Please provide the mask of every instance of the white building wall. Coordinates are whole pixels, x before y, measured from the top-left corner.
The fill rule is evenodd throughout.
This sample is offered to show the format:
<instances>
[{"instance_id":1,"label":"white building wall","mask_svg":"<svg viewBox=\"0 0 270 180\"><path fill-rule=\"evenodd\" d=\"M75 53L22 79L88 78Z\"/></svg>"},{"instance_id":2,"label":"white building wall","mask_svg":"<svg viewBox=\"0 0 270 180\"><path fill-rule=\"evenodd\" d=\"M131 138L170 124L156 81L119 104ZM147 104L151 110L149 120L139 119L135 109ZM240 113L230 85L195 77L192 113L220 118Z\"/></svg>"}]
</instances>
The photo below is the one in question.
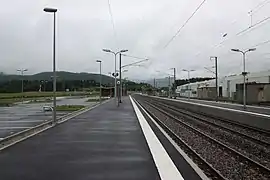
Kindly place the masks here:
<instances>
[{"instance_id":1,"label":"white building wall","mask_svg":"<svg viewBox=\"0 0 270 180\"><path fill-rule=\"evenodd\" d=\"M228 76L220 78L219 78L218 82L219 86L222 86L222 93L223 97L233 98L233 95L236 91L236 85L239 84L243 83L243 76L241 75L231 75L233 76ZM270 70L266 71L253 73L251 73L247 75L247 82L266 83L270 83ZM191 91L196 92L198 87L215 87L215 79L207 81L192 83L190 85ZM187 85L178 86L176 92L180 94L180 96L184 96L188 97L188 93L190 93L191 97L197 97L197 93L193 93L189 91L188 90L188 85L186 84Z\"/></svg>"},{"instance_id":2,"label":"white building wall","mask_svg":"<svg viewBox=\"0 0 270 180\"><path fill-rule=\"evenodd\" d=\"M183 85L181 86L177 86L177 88L176 92L181 96L188 97L189 93L190 95L190 97L197 97L197 89L200 87L215 87L215 80L209 80L207 81L197 82ZM190 92L189 90L190 88Z\"/></svg>"},{"instance_id":3,"label":"white building wall","mask_svg":"<svg viewBox=\"0 0 270 180\"><path fill-rule=\"evenodd\" d=\"M236 75L232 76L224 77L221 81L222 89L223 93L223 97L225 97L232 98L234 93L236 92L236 85L238 84L242 84L243 82L243 76L241 75ZM270 83L270 71L263 71L265 72L261 72L251 73L246 76L246 82L266 83Z\"/></svg>"}]
</instances>

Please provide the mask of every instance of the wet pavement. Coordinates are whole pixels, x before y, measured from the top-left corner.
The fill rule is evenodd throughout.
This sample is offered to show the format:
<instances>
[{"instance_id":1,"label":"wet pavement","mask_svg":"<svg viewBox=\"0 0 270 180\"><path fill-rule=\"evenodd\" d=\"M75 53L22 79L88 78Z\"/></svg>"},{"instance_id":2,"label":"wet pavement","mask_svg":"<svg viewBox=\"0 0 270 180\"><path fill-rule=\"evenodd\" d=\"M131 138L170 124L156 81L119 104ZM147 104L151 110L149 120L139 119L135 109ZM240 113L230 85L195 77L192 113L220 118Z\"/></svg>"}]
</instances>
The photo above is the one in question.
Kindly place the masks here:
<instances>
[{"instance_id":1,"label":"wet pavement","mask_svg":"<svg viewBox=\"0 0 270 180\"><path fill-rule=\"evenodd\" d=\"M124 180L159 180L160 177L143 133L128 97L123 98L124 103L120 107L116 107L113 100L92 110L75 117L60 126L52 128L9 148L9 149L0 153L0 169L1 179L6 180L62 180Z\"/></svg>"},{"instance_id":2,"label":"wet pavement","mask_svg":"<svg viewBox=\"0 0 270 180\"><path fill-rule=\"evenodd\" d=\"M45 122L51 119L52 119L52 112L43 112L43 106L46 105L52 106L52 103L33 103L29 104L20 104L15 106L9 107L0 107L0 140L5 137L13 134L20 131L33 127L37 125ZM88 98L63 98L59 100L57 100L57 105L83 105L87 106L95 104L95 102L86 102ZM57 112L57 117L60 117L67 114L69 112Z\"/></svg>"}]
</instances>

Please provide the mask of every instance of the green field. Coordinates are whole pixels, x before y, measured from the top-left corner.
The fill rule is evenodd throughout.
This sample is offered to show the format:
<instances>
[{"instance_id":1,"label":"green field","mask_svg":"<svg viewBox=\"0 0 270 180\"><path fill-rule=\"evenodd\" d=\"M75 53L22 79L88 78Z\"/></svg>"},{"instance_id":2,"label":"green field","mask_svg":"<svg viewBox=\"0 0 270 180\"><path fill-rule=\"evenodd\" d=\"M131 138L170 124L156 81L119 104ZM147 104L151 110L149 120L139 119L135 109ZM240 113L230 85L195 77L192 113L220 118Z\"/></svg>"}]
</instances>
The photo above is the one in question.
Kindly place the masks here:
<instances>
[{"instance_id":1,"label":"green field","mask_svg":"<svg viewBox=\"0 0 270 180\"><path fill-rule=\"evenodd\" d=\"M54 94L51 92L25 92L23 93L0 93L0 99L5 99L22 98L20 97L24 96L24 98L28 98L43 97L50 97ZM87 95L91 95L90 92L56 92L56 96L58 97L65 96L76 96Z\"/></svg>"},{"instance_id":2,"label":"green field","mask_svg":"<svg viewBox=\"0 0 270 180\"><path fill-rule=\"evenodd\" d=\"M57 106L56 109L56 111L76 111L81 109L85 107L86 106L80 105L60 105L62 106Z\"/></svg>"},{"instance_id":3,"label":"green field","mask_svg":"<svg viewBox=\"0 0 270 180\"><path fill-rule=\"evenodd\" d=\"M31 101L35 102L36 101L41 101L45 100L46 102L46 99L53 96L53 92L26 92L22 93L0 93L0 106L12 106L14 103L22 101L22 95L23 97L23 101ZM56 92L56 96L58 97L69 96L88 96L88 97L92 96L96 96L97 92L91 92L93 93L87 92Z\"/></svg>"},{"instance_id":4,"label":"green field","mask_svg":"<svg viewBox=\"0 0 270 180\"><path fill-rule=\"evenodd\" d=\"M94 97L96 98L90 98L86 101L89 102L98 102L99 101L99 97ZM101 101L107 100L109 98L105 98L103 97L102 96Z\"/></svg>"}]
</instances>

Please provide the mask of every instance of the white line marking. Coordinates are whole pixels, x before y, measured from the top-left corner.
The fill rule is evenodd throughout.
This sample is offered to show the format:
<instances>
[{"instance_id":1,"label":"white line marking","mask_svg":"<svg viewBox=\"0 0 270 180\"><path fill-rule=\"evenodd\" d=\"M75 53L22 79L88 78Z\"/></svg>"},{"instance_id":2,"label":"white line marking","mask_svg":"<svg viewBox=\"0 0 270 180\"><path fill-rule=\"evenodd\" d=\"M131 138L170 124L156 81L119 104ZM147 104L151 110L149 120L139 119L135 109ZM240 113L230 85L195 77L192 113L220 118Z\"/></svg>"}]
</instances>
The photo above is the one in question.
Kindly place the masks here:
<instances>
[{"instance_id":1,"label":"white line marking","mask_svg":"<svg viewBox=\"0 0 270 180\"><path fill-rule=\"evenodd\" d=\"M170 99L159 97L152 96L152 97L161 99L173 101L180 102L184 103L189 104L197 105L207 107L219 109L230 111L242 113L252 115L260 116L268 118L270 118L270 115L258 113L248 111L244 111L240 110L227 108L223 107L215 106L203 104L193 102L189 102L177 99Z\"/></svg>"},{"instance_id":2,"label":"white line marking","mask_svg":"<svg viewBox=\"0 0 270 180\"><path fill-rule=\"evenodd\" d=\"M200 177L203 180L209 180L209 179L204 173L197 165L197 164L194 163L188 156L175 142L163 129L149 114L140 104L138 104L146 114L151 120L158 128L164 135L168 140L182 156L195 171Z\"/></svg>"},{"instance_id":3,"label":"white line marking","mask_svg":"<svg viewBox=\"0 0 270 180\"><path fill-rule=\"evenodd\" d=\"M202 102L206 102L216 104L221 104L233 106L243 107L243 105L241 104L232 103L226 102L222 102L218 101L220 102L210 101L198 99L191 99L194 101ZM247 107L261 109L270 110L270 108L266 107L259 106L247 105ZM183 100L187 101L187 99L183 98L178 98L176 99Z\"/></svg>"},{"instance_id":4,"label":"white line marking","mask_svg":"<svg viewBox=\"0 0 270 180\"><path fill-rule=\"evenodd\" d=\"M14 121L10 120L8 121L0 121L0 123L22 123L35 122L43 122L47 120L38 120L26 121L22 121L16 120Z\"/></svg>"},{"instance_id":5,"label":"white line marking","mask_svg":"<svg viewBox=\"0 0 270 180\"><path fill-rule=\"evenodd\" d=\"M4 130L13 129L22 129L33 128L31 127L0 127L0 130Z\"/></svg>"},{"instance_id":6,"label":"white line marking","mask_svg":"<svg viewBox=\"0 0 270 180\"><path fill-rule=\"evenodd\" d=\"M154 160L160 176L162 180L184 180L184 179L176 167L166 151L156 136L137 106L131 97L130 97L133 107L138 119L143 132L147 142L152 155Z\"/></svg>"}]
</instances>

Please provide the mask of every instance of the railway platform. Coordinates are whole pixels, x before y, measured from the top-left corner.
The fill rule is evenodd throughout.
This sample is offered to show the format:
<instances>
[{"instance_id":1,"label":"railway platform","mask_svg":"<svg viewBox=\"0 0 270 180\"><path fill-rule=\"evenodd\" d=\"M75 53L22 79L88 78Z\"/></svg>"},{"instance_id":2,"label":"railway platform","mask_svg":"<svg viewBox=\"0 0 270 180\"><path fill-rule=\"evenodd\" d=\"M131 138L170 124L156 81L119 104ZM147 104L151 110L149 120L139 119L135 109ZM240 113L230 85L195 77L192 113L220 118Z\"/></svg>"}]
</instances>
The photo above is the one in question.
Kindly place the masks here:
<instances>
[{"instance_id":1,"label":"railway platform","mask_svg":"<svg viewBox=\"0 0 270 180\"><path fill-rule=\"evenodd\" d=\"M128 97L123 97L123 103L118 107L114 106L116 101L112 100L93 109L77 116L62 124L43 132L1 151L0 154L0 169L1 179L8 180L43 180L47 179L56 180L60 179L71 180L133 180L162 180L201 179L203 175L198 174L196 170L180 155L177 152L165 137L156 129L152 129L142 114L134 101Z\"/></svg>"}]
</instances>

